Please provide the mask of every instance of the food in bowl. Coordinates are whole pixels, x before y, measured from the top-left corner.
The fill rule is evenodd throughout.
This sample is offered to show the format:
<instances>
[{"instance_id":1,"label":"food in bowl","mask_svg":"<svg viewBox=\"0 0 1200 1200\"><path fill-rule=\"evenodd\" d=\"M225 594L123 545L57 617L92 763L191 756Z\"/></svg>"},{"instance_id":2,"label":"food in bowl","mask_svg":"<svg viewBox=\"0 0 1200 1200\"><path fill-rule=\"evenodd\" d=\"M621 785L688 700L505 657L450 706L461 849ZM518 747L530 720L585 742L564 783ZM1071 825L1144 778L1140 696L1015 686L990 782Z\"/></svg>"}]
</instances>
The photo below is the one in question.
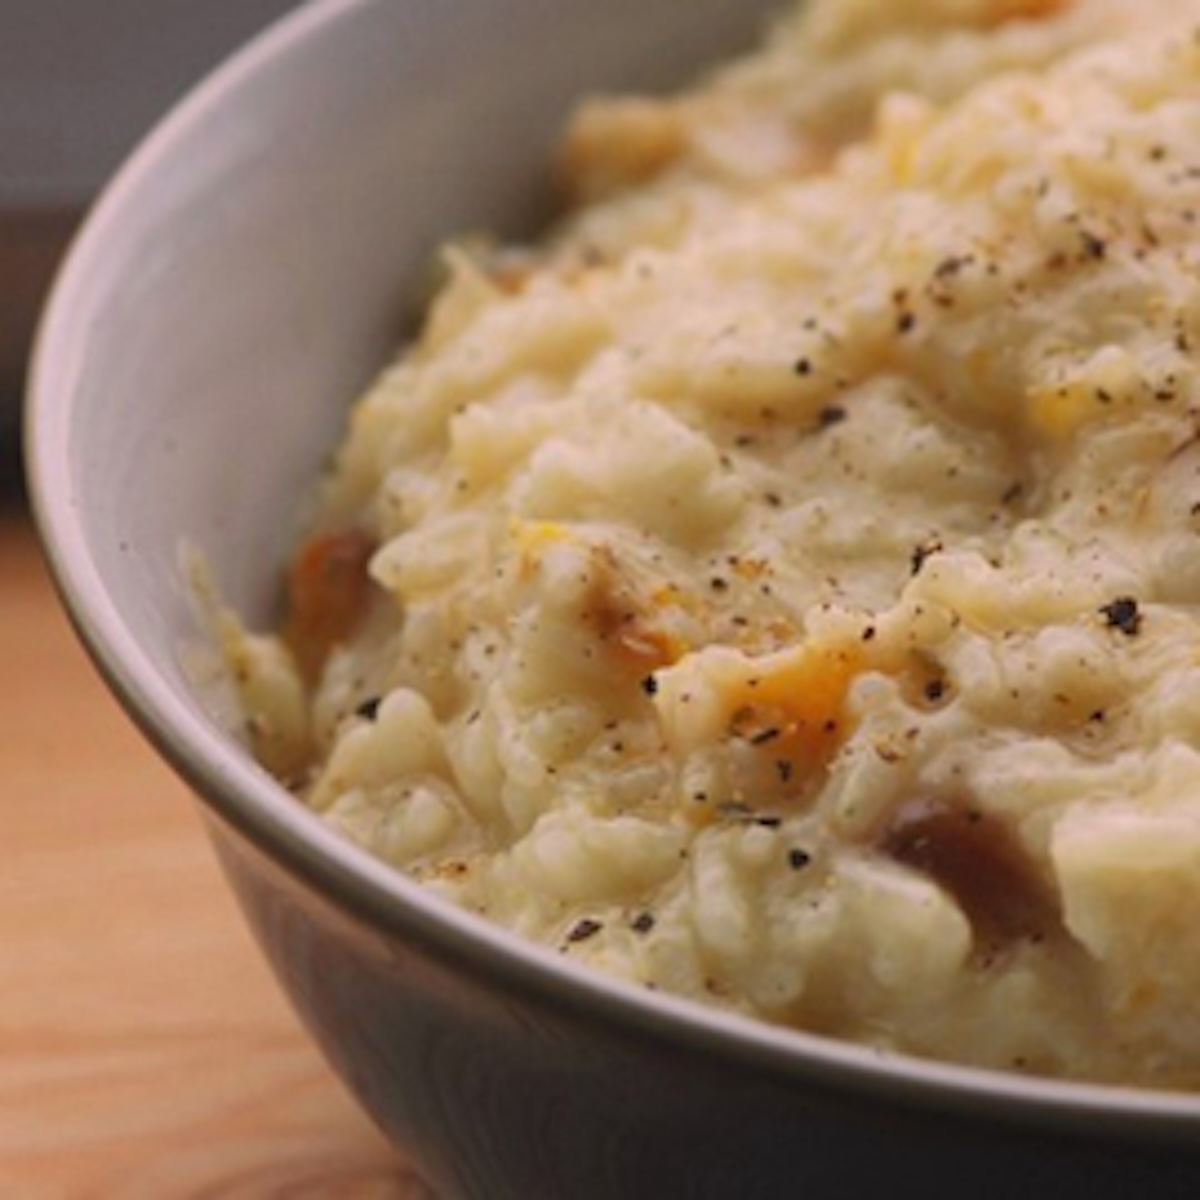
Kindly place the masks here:
<instances>
[{"instance_id":1,"label":"food in bowl","mask_svg":"<svg viewBox=\"0 0 1200 1200\"><path fill-rule=\"evenodd\" d=\"M1200 1081L1200 948L1189 933L1200 918L1200 417L1197 405L1200 4L1175 0L817 1L780 20L764 47L678 98L593 100L569 124L561 165L574 208L539 246L454 245L422 333L357 405L289 574L289 617L273 634L223 624L250 736L262 761L347 835L452 901L610 974L780 1023L922 1056L1054 1076L1188 1089Z\"/></svg>"}]
</instances>

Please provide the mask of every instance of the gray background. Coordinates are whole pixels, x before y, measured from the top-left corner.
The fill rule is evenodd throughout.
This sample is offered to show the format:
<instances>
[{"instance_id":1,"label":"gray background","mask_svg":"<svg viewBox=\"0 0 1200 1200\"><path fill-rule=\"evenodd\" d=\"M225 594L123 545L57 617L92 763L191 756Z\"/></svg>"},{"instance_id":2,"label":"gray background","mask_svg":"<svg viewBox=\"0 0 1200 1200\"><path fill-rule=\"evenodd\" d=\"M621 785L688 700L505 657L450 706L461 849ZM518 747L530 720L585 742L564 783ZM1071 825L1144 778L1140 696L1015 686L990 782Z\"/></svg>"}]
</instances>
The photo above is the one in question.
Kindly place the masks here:
<instances>
[{"instance_id":1,"label":"gray background","mask_svg":"<svg viewBox=\"0 0 1200 1200\"><path fill-rule=\"evenodd\" d=\"M298 0L0 0L0 486L10 486L16 482L19 403L31 334L54 269L83 211L142 135L173 102L216 63L275 18L298 6Z\"/></svg>"},{"instance_id":2,"label":"gray background","mask_svg":"<svg viewBox=\"0 0 1200 1200\"><path fill-rule=\"evenodd\" d=\"M7 207L75 203L87 197L113 170L137 138L182 91L227 52L277 16L296 6L296 0L0 0L0 199Z\"/></svg>"}]
</instances>

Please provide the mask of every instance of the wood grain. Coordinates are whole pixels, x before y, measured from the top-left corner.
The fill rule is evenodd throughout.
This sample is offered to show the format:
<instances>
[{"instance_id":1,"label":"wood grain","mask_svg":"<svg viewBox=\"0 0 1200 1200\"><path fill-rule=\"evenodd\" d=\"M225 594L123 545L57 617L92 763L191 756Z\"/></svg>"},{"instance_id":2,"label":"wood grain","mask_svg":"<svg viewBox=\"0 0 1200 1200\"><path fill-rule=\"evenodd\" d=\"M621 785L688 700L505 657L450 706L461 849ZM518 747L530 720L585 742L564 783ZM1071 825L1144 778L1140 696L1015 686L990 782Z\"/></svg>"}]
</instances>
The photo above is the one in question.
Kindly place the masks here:
<instances>
[{"instance_id":1,"label":"wood grain","mask_svg":"<svg viewBox=\"0 0 1200 1200\"><path fill-rule=\"evenodd\" d=\"M259 959L220 878L191 800L133 730L95 676L57 608L26 518L0 508L0 856L0 1196L36 1200L249 1200L341 1198L427 1200L429 1194L358 1112L303 1035Z\"/></svg>"}]
</instances>

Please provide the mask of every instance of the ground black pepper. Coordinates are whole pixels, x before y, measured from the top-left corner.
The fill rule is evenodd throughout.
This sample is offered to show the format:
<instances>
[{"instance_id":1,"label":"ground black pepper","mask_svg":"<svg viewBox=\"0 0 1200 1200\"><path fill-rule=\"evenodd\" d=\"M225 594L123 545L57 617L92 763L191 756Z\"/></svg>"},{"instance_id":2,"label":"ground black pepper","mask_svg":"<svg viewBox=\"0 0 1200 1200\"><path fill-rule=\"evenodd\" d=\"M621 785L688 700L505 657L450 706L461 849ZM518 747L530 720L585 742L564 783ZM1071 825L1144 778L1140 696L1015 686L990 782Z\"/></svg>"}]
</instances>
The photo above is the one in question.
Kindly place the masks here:
<instances>
[{"instance_id":1,"label":"ground black pepper","mask_svg":"<svg viewBox=\"0 0 1200 1200\"><path fill-rule=\"evenodd\" d=\"M602 923L590 918L582 918L568 932L566 936L567 942L573 944L587 940L599 933L603 928Z\"/></svg>"},{"instance_id":2,"label":"ground black pepper","mask_svg":"<svg viewBox=\"0 0 1200 1200\"><path fill-rule=\"evenodd\" d=\"M911 573L915 576L920 572L928 558L944 549L942 542L937 539L931 539L914 547L911 557Z\"/></svg>"},{"instance_id":3,"label":"ground black pepper","mask_svg":"<svg viewBox=\"0 0 1200 1200\"><path fill-rule=\"evenodd\" d=\"M788 850L787 859L790 868L794 870L800 870L807 866L811 861L811 854L803 849L794 847Z\"/></svg>"},{"instance_id":4,"label":"ground black pepper","mask_svg":"<svg viewBox=\"0 0 1200 1200\"><path fill-rule=\"evenodd\" d=\"M1140 631L1142 618L1137 601L1131 597L1120 597L1099 608L1100 613L1105 617L1108 625L1119 630L1128 637L1133 637Z\"/></svg>"},{"instance_id":5,"label":"ground black pepper","mask_svg":"<svg viewBox=\"0 0 1200 1200\"><path fill-rule=\"evenodd\" d=\"M1087 230L1080 230L1080 236L1086 256L1095 260L1102 260L1107 255L1107 244L1103 239Z\"/></svg>"}]
</instances>

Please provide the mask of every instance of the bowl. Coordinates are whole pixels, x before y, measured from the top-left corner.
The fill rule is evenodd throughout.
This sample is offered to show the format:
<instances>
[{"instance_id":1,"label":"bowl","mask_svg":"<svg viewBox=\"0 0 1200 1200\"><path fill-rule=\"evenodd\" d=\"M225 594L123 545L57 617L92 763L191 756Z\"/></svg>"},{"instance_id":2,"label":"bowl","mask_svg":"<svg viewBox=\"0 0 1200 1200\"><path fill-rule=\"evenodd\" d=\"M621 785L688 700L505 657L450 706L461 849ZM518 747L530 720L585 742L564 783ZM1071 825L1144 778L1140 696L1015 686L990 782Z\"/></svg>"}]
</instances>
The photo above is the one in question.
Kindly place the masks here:
<instances>
[{"instance_id":1,"label":"bowl","mask_svg":"<svg viewBox=\"0 0 1200 1200\"><path fill-rule=\"evenodd\" d=\"M262 949L307 1028L365 1108L447 1199L873 1196L900 1186L929 1195L1003 1196L1081 1187L1094 1197L1195 1195L1200 1182L1200 1097L1043 1081L925 1062L763 1025L602 978L445 904L339 837L257 766L236 736L236 716L214 670L185 561L201 551L229 601L254 620L269 619L293 521L354 396L397 345L429 251L442 235L479 226L514 233L537 222L553 132L574 95L593 89L667 85L749 39L770 4L709 0L509 0L502 6L450 0L328 0L304 6L221 69L160 126L107 191L74 247L45 317L36 356L26 448L36 511L61 594L100 671L149 739L196 791L218 857Z\"/></svg>"}]
</instances>

